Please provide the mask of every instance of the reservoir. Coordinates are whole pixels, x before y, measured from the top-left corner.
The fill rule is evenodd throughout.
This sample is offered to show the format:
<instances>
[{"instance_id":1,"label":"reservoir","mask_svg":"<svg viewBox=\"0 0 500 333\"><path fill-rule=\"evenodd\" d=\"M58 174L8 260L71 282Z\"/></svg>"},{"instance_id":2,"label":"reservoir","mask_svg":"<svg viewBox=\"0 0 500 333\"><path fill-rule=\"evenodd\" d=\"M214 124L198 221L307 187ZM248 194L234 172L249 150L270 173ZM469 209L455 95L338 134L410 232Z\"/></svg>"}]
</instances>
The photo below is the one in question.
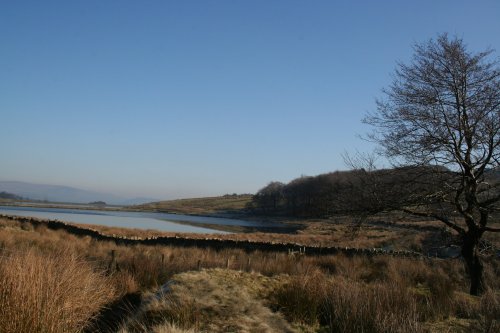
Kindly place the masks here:
<instances>
[{"instance_id":1,"label":"reservoir","mask_svg":"<svg viewBox=\"0 0 500 333\"><path fill-rule=\"evenodd\" d=\"M216 217L197 216L174 214L150 212L135 212L109 211L77 209L34 207L0 206L0 214L31 217L77 223L139 229L150 229L169 232L199 233L224 234L228 232L212 229L210 229L210 225L242 226L259 228L272 227L280 228L281 224L277 223L267 223Z\"/></svg>"}]
</instances>

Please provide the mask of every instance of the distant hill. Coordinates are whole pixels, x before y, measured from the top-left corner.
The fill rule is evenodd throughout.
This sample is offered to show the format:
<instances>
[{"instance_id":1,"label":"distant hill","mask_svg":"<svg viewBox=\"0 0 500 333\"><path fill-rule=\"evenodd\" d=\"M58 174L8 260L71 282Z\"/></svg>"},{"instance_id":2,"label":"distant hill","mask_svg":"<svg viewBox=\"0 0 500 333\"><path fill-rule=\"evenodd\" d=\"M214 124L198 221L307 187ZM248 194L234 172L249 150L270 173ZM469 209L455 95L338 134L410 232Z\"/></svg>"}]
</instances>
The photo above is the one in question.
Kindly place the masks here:
<instances>
[{"instance_id":1,"label":"distant hill","mask_svg":"<svg viewBox=\"0 0 500 333\"><path fill-rule=\"evenodd\" d=\"M44 200L52 202L85 203L100 201L110 204L125 205L137 204L154 201L156 199L148 198L134 198L132 199L111 194L85 190L67 186L51 185L37 184L15 181L0 181L0 192L4 191L15 195L33 200Z\"/></svg>"},{"instance_id":2,"label":"distant hill","mask_svg":"<svg viewBox=\"0 0 500 333\"><path fill-rule=\"evenodd\" d=\"M204 214L225 213L232 212L236 213L244 211L246 208L247 204L251 202L253 196L250 194L233 194L216 197L193 198L189 199L183 199L164 201L146 203L146 204L132 206L131 208L141 210L152 211L150 210L185 214Z\"/></svg>"},{"instance_id":3,"label":"distant hill","mask_svg":"<svg viewBox=\"0 0 500 333\"><path fill-rule=\"evenodd\" d=\"M0 199L17 200L22 200L24 199L20 196L10 193L3 191L1 192L0 193Z\"/></svg>"},{"instance_id":4,"label":"distant hill","mask_svg":"<svg viewBox=\"0 0 500 333\"><path fill-rule=\"evenodd\" d=\"M158 201L158 199L157 198L143 197L135 197L137 198L126 199L120 202L120 205L128 206L133 205L137 205L149 203Z\"/></svg>"}]
</instances>

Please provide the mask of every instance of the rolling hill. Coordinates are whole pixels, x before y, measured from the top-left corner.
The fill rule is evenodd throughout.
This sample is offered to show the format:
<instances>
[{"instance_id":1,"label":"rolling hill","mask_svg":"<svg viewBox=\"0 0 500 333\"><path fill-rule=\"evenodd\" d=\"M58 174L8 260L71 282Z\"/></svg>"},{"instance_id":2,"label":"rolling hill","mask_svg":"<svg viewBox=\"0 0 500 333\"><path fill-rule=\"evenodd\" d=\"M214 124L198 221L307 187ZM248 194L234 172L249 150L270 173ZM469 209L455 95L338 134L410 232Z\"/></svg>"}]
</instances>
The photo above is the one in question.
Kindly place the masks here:
<instances>
[{"instance_id":1,"label":"rolling hill","mask_svg":"<svg viewBox=\"0 0 500 333\"><path fill-rule=\"evenodd\" d=\"M25 198L33 200L43 200L53 202L84 203L99 201L103 201L109 204L125 205L138 204L154 201L157 199L149 198L131 198L123 197L112 194L85 190L67 186L41 184L37 184L17 181L0 181L0 192L7 192Z\"/></svg>"}]
</instances>

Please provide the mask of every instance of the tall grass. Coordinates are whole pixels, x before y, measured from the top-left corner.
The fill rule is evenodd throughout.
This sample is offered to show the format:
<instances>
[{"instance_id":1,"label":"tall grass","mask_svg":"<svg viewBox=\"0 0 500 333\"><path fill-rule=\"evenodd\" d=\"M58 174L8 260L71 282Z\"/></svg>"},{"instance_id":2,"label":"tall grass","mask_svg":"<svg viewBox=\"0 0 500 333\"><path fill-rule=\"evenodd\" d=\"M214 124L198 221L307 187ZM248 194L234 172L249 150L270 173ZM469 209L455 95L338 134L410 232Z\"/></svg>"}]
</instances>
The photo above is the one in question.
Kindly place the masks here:
<instances>
[{"instance_id":1,"label":"tall grass","mask_svg":"<svg viewBox=\"0 0 500 333\"><path fill-rule=\"evenodd\" d=\"M120 333L141 333L161 331L168 332L171 330L176 331L189 330L198 326L200 312L194 300L180 300L165 295L165 299L161 302L157 299L140 309L135 317L127 323L124 323Z\"/></svg>"},{"instance_id":2,"label":"tall grass","mask_svg":"<svg viewBox=\"0 0 500 333\"><path fill-rule=\"evenodd\" d=\"M323 331L332 332L418 332L420 328L417 309L417 303L406 287L384 283L367 284L362 282L352 282L343 278L331 279L323 273L317 271L309 275L296 276L287 284L275 291L271 299L275 306L286 315L289 320L315 327L323 327Z\"/></svg>"},{"instance_id":3,"label":"tall grass","mask_svg":"<svg viewBox=\"0 0 500 333\"><path fill-rule=\"evenodd\" d=\"M384 283L376 283L369 285L342 280L338 280L331 284L326 291L324 301L324 312L323 316L329 332L400 332L420 332L421 328L418 318L417 303L405 286L391 285Z\"/></svg>"},{"instance_id":4,"label":"tall grass","mask_svg":"<svg viewBox=\"0 0 500 333\"><path fill-rule=\"evenodd\" d=\"M45 332L49 333L70 332L81 332L102 307L114 297L114 291L107 278L100 273L93 270L91 266L73 255L67 255L63 253L48 256L38 254L33 251L21 251L9 255L4 252L0 262L0 331L4 333Z\"/></svg>"},{"instance_id":5,"label":"tall grass","mask_svg":"<svg viewBox=\"0 0 500 333\"><path fill-rule=\"evenodd\" d=\"M490 289L485 293L481 299L480 303L479 314L479 326L482 331L486 333L500 332L500 294L495 292Z\"/></svg>"},{"instance_id":6,"label":"tall grass","mask_svg":"<svg viewBox=\"0 0 500 333\"><path fill-rule=\"evenodd\" d=\"M480 299L467 295L465 271L461 262L454 260L416 260L387 257L345 257L341 255L317 257L280 253L246 252L235 249L216 250L165 246L122 246L109 242L95 241L88 237L78 237L65 232L0 220L0 332L80 332L102 308L128 293L154 291L178 273L207 268L224 268L247 272L256 272L280 282L268 298L269 305L285 314L289 321L314 327L325 332L412 332L423 331L425 325L455 317L472 322L484 332L497 332L500 313L499 279L500 265L498 260L492 258L485 267L485 278L492 289ZM165 320L179 329L193 329L189 326L196 304L172 303L172 308L162 310L163 318L157 317L158 312L150 311L148 318L157 318L154 326L146 325L144 330L163 327L168 331L171 327L161 322ZM141 332L142 321L135 327ZM284 275L284 281L277 278Z\"/></svg>"}]
</instances>

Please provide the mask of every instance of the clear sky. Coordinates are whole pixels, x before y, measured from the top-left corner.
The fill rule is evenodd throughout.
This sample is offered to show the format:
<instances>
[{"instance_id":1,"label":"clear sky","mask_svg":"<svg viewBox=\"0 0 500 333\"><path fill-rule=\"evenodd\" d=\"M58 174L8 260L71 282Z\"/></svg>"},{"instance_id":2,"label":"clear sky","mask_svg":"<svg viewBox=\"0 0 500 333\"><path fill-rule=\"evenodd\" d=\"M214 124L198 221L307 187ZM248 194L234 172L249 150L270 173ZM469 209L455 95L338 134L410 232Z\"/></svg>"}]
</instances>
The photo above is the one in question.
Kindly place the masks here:
<instances>
[{"instance_id":1,"label":"clear sky","mask_svg":"<svg viewBox=\"0 0 500 333\"><path fill-rule=\"evenodd\" d=\"M72 186L130 196L151 196L159 199L254 192L273 180L286 182L301 175L312 175L346 168L340 155L345 151L368 151L373 148L356 136L368 130L360 121L365 113L373 109L383 87L388 85L397 61L409 61L414 42L423 42L443 32L462 37L473 52L492 47L500 54L500 1L460 1L456 0L382 1L249 1L124 1L87 0L75 1L16 1L0 1L0 179Z\"/></svg>"}]
</instances>

